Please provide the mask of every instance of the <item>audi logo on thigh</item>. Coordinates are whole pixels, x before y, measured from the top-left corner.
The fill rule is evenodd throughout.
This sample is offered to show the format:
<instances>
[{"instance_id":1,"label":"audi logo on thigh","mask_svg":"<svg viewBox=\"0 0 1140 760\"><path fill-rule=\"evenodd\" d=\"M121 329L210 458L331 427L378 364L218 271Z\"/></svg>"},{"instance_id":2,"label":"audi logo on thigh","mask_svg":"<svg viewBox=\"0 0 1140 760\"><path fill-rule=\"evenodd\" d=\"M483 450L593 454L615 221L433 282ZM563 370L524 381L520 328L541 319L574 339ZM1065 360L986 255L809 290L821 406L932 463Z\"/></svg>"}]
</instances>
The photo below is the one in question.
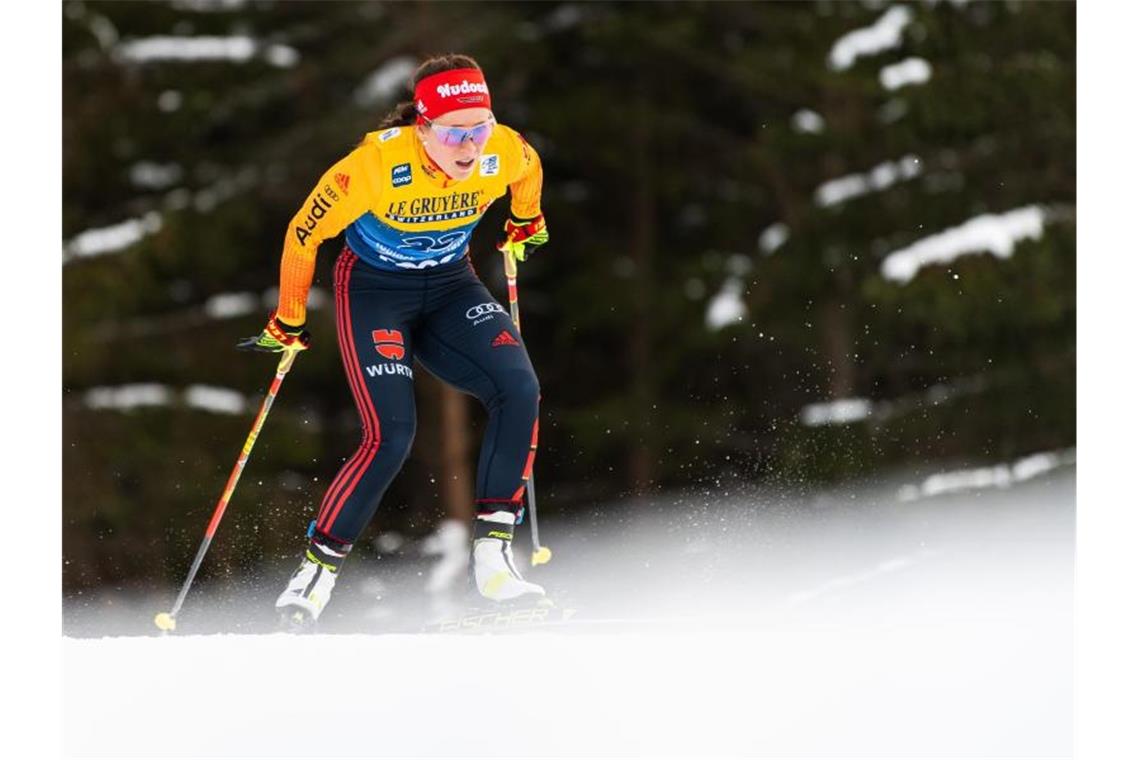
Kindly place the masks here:
<instances>
[{"instance_id":1,"label":"audi logo on thigh","mask_svg":"<svg viewBox=\"0 0 1140 760\"><path fill-rule=\"evenodd\" d=\"M491 318L496 313L506 313L503 307L498 302L489 302L468 308L465 316L476 324Z\"/></svg>"}]
</instances>

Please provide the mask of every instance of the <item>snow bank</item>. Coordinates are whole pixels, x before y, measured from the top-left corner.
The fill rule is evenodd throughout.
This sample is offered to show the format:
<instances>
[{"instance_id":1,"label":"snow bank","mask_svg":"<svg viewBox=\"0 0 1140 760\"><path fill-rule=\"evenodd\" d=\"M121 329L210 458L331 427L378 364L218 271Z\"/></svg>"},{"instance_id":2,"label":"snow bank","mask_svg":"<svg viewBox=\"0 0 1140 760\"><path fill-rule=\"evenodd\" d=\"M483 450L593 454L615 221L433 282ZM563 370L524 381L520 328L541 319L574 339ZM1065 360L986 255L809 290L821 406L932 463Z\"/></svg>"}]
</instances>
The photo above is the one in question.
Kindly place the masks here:
<instances>
[{"instance_id":1,"label":"snow bank","mask_svg":"<svg viewBox=\"0 0 1140 760\"><path fill-rule=\"evenodd\" d=\"M245 35L223 36L159 36L132 39L116 46L115 54L121 60L133 63L145 63L169 61L190 62L211 61L248 62L260 51L271 65L286 68L295 65L300 57L298 52L289 46L278 44L263 45L253 38Z\"/></svg>"},{"instance_id":2,"label":"snow bank","mask_svg":"<svg viewBox=\"0 0 1140 760\"><path fill-rule=\"evenodd\" d=\"M789 236L789 227L780 221L769 226L763 230L759 237L759 245L763 252L769 255L773 253L785 243Z\"/></svg>"},{"instance_id":3,"label":"snow bank","mask_svg":"<svg viewBox=\"0 0 1140 760\"><path fill-rule=\"evenodd\" d=\"M84 396L84 403L91 409L113 409L127 411L146 406L163 406L171 404L175 396L168 387L158 384L140 383L113 387L96 387L87 391Z\"/></svg>"},{"instance_id":4,"label":"snow bank","mask_svg":"<svg viewBox=\"0 0 1140 760\"><path fill-rule=\"evenodd\" d=\"M983 214L958 226L919 240L911 245L887 255L881 266L881 273L887 279L903 283L909 282L923 266L935 263L949 263L963 255L988 252L1000 258L1010 258L1017 243L1026 238L1041 239L1047 215L1041 206L1028 206L999 214Z\"/></svg>"},{"instance_id":5,"label":"snow bank","mask_svg":"<svg viewBox=\"0 0 1140 760\"><path fill-rule=\"evenodd\" d=\"M1001 464L991 467L956 470L929 476L919 485L907 485L898 490L898 500L911 501L922 498L989 488L1007 488L1014 484L1040 476L1060 467L1075 464L1076 460L1076 450L1069 449L1063 451L1039 453L1022 458L1011 464Z\"/></svg>"},{"instance_id":6,"label":"snow bank","mask_svg":"<svg viewBox=\"0 0 1140 760\"><path fill-rule=\"evenodd\" d=\"M140 161L131 165L128 171L130 180L134 186L145 189L163 189L176 183L183 177L182 167L175 163L160 164L156 162L146 161Z\"/></svg>"},{"instance_id":7,"label":"snow bank","mask_svg":"<svg viewBox=\"0 0 1140 760\"><path fill-rule=\"evenodd\" d=\"M1068 710L1072 694L1046 685L1039 666L1054 654L1054 636L917 624L835 630L829 627L636 635L593 634L449 635L236 635L63 639L65 750L69 756L130 758L207 757L456 757L685 756L952 755L1053 754Z\"/></svg>"},{"instance_id":8,"label":"snow bank","mask_svg":"<svg viewBox=\"0 0 1140 760\"><path fill-rule=\"evenodd\" d=\"M822 133L825 128L825 122L822 116L818 113L809 109L801 109L792 115L792 126L795 131L800 133L817 134Z\"/></svg>"},{"instance_id":9,"label":"snow bank","mask_svg":"<svg viewBox=\"0 0 1140 760\"><path fill-rule=\"evenodd\" d=\"M141 217L124 221L110 226L86 230L64 243L64 264L72 263L75 259L124 251L163 228L163 212L153 209ZM162 205L163 211L178 211L191 207L199 213L209 213L224 201L255 185L260 177L258 169L252 166L244 166L196 192L181 187L170 190L163 195ZM136 179L136 172L145 175L147 181L156 181L155 164L142 169L136 164L132 171L132 178ZM157 169L163 173L162 182L174 176L171 164Z\"/></svg>"},{"instance_id":10,"label":"snow bank","mask_svg":"<svg viewBox=\"0 0 1140 760\"><path fill-rule=\"evenodd\" d=\"M873 192L885 189L899 182L914 178L923 172L923 162L916 156L909 154L897 160L880 163L864 174L850 174L824 183L817 188L814 195L816 205L823 207L830 207Z\"/></svg>"},{"instance_id":11,"label":"snow bank","mask_svg":"<svg viewBox=\"0 0 1140 760\"><path fill-rule=\"evenodd\" d=\"M173 9L185 12L211 13L236 11L244 8L249 0L171 0Z\"/></svg>"},{"instance_id":12,"label":"snow bank","mask_svg":"<svg viewBox=\"0 0 1140 760\"><path fill-rule=\"evenodd\" d=\"M916 392L892 399L873 401L861 398L836 399L808 404L800 410L800 422L806 426L839 425L870 419L881 422L910 412L926 406L937 406L959 396L981 393L989 386L984 375L962 378L950 383L941 383Z\"/></svg>"},{"instance_id":13,"label":"snow bank","mask_svg":"<svg viewBox=\"0 0 1140 760\"><path fill-rule=\"evenodd\" d=\"M162 216L157 212L149 212L142 217L128 220L110 226L90 229L78 234L64 245L64 259L65 263L78 258L96 256L125 249L160 230L162 226Z\"/></svg>"},{"instance_id":14,"label":"snow bank","mask_svg":"<svg viewBox=\"0 0 1140 760\"><path fill-rule=\"evenodd\" d=\"M203 306L204 311L211 319L226 319L250 314L260 310L261 300L256 293L248 292L238 292L236 293L221 293L210 297Z\"/></svg>"},{"instance_id":15,"label":"snow bank","mask_svg":"<svg viewBox=\"0 0 1140 760\"><path fill-rule=\"evenodd\" d=\"M880 82L885 89L893 91L908 85L922 84L930 80L932 70L931 65L926 60L916 57L912 57L895 64L889 65L880 70Z\"/></svg>"},{"instance_id":16,"label":"snow bank","mask_svg":"<svg viewBox=\"0 0 1140 760\"><path fill-rule=\"evenodd\" d=\"M844 424L865 419L871 416L873 408L870 400L859 398L850 398L810 404L801 409L800 419L803 424L810 427Z\"/></svg>"},{"instance_id":17,"label":"snow bank","mask_svg":"<svg viewBox=\"0 0 1140 760\"><path fill-rule=\"evenodd\" d=\"M1071 755L1073 680L1072 522L1076 473L1062 470L1052 480L972 495L968 505L895 500L897 479L851 482L824 489L732 487L674 492L638 501L633 511L597 505L579 522L548 521L543 530L556 555L550 564L528 570L576 612L571 625L489 635L382 633L402 618L400 599L421 598L426 577L414 546L403 549L407 561L358 558L340 583L324 633L312 636L249 635L269 626L270 609L291 562L196 584L176 634L160 639L150 619L173 600L177 587L145 591L144 599L110 588L69 600L71 630L133 632L123 637L49 640L60 651L64 740L69 756L126 758L199 757L323 758L404 757L1065 757ZM1025 479L1053 462L1041 455L1020 460L1013 469ZM194 630L242 631L245 635L193 635ZM218 540L239 540L230 527ZM456 549L466 530L455 524Z\"/></svg>"},{"instance_id":18,"label":"snow bank","mask_svg":"<svg viewBox=\"0 0 1140 760\"><path fill-rule=\"evenodd\" d=\"M706 311L706 326L709 330L717 331L731 324L742 322L748 316L748 310L743 298L744 288L744 281L739 276L730 276L725 279L719 292L710 299Z\"/></svg>"},{"instance_id":19,"label":"snow bank","mask_svg":"<svg viewBox=\"0 0 1140 760\"><path fill-rule=\"evenodd\" d=\"M901 45L903 31L913 18L913 12L908 6L896 5L887 10L873 25L855 30L848 33L835 42L829 54L828 63L831 68L840 71L848 69L861 57L874 55L885 50Z\"/></svg>"},{"instance_id":20,"label":"snow bank","mask_svg":"<svg viewBox=\"0 0 1140 760\"><path fill-rule=\"evenodd\" d=\"M223 414L238 415L244 414L249 410L250 406L243 394L235 390L213 386L201 385L190 385L184 393L184 401L188 406L206 411Z\"/></svg>"},{"instance_id":21,"label":"snow bank","mask_svg":"<svg viewBox=\"0 0 1140 760\"><path fill-rule=\"evenodd\" d=\"M182 393L166 385L152 383L136 383L113 387L93 387L83 395L83 402L89 409L102 410L131 411L143 407L154 407L173 406L179 404L215 413L240 415L248 413L251 407L245 395L236 390L207 385L190 385Z\"/></svg>"}]
</instances>

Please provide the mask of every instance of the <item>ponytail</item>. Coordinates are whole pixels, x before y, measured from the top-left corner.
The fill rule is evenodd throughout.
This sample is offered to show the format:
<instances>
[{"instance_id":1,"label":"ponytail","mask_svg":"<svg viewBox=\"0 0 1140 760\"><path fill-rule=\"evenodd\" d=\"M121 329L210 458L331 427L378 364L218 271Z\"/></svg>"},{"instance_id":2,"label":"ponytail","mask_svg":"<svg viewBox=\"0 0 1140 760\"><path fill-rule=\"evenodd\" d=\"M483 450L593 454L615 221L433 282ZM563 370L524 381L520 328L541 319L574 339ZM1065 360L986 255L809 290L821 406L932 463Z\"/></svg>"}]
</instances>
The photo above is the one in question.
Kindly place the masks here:
<instances>
[{"instance_id":1,"label":"ponytail","mask_svg":"<svg viewBox=\"0 0 1140 760\"><path fill-rule=\"evenodd\" d=\"M397 104L381 122L378 129L382 130L397 126L407 126L415 123L417 112L415 105L412 101L407 101Z\"/></svg>"}]
</instances>

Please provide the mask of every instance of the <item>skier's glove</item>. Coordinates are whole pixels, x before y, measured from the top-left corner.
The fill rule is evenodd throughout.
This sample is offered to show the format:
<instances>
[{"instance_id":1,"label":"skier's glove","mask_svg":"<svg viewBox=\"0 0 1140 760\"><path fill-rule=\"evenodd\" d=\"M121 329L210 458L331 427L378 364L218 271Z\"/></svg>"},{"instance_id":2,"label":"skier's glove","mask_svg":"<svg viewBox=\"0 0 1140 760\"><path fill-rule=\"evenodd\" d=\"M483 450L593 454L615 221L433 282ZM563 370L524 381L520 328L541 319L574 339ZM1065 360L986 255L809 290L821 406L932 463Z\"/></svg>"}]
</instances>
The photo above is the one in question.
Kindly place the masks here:
<instances>
[{"instance_id":1,"label":"skier's glove","mask_svg":"<svg viewBox=\"0 0 1140 760\"><path fill-rule=\"evenodd\" d=\"M529 219L521 219L511 214L505 224L503 238L496 244L499 251L512 254L518 262L525 261L535 248L548 242L549 237L544 217L541 213L537 216Z\"/></svg>"},{"instance_id":2,"label":"skier's glove","mask_svg":"<svg viewBox=\"0 0 1140 760\"><path fill-rule=\"evenodd\" d=\"M268 323L259 335L248 338L238 343L237 348L241 350L279 353L286 350L303 350L309 348L310 338L310 333L301 326L291 326L279 320L274 311L270 316Z\"/></svg>"}]
</instances>

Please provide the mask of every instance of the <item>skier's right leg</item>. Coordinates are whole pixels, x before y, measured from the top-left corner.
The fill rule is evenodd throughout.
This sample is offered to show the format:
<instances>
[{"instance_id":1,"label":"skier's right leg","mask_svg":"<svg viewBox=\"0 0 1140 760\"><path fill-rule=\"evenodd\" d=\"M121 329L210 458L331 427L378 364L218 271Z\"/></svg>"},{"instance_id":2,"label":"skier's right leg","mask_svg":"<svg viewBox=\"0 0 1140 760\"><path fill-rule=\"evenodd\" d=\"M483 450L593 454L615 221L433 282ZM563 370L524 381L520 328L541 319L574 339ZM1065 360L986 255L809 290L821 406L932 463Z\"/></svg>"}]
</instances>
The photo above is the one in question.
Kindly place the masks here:
<instances>
[{"instance_id":1,"label":"skier's right leg","mask_svg":"<svg viewBox=\"0 0 1140 760\"><path fill-rule=\"evenodd\" d=\"M384 492L407 458L415 431L415 405L412 378L411 324L422 298L419 290L392 290L391 276L369 268L347 249L336 262L334 281L338 343L348 382L361 419L363 437L355 453L348 458L328 489L310 531L310 541L300 565L276 603L283 620L294 626L315 622L325 607L343 562L354 543L374 515Z\"/></svg>"}]
</instances>

